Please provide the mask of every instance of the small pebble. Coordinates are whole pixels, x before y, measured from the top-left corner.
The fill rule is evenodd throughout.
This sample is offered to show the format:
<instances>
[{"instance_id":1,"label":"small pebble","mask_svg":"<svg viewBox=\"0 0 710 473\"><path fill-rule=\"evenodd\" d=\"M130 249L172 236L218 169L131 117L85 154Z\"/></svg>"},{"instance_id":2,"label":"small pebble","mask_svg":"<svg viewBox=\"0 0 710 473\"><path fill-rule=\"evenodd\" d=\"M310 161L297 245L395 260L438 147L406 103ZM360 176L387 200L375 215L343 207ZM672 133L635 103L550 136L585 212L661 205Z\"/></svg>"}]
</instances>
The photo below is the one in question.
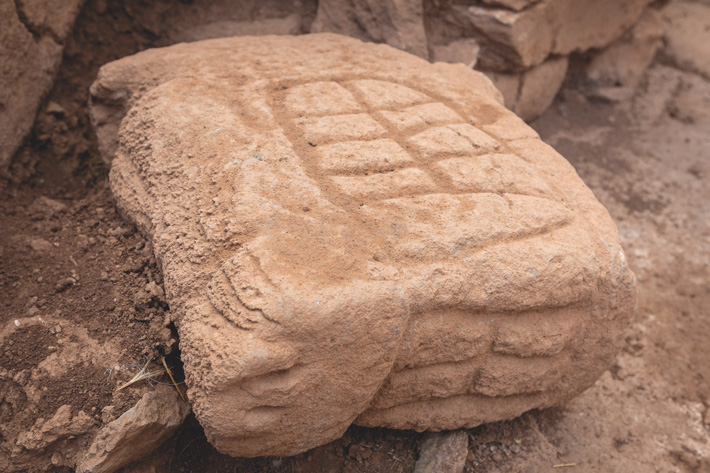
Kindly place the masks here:
<instances>
[{"instance_id":1,"label":"small pebble","mask_svg":"<svg viewBox=\"0 0 710 473\"><path fill-rule=\"evenodd\" d=\"M61 292L68 288L76 283L76 279L69 277L64 277L66 278L62 278L56 283L55 287L55 291L57 292Z\"/></svg>"}]
</instances>

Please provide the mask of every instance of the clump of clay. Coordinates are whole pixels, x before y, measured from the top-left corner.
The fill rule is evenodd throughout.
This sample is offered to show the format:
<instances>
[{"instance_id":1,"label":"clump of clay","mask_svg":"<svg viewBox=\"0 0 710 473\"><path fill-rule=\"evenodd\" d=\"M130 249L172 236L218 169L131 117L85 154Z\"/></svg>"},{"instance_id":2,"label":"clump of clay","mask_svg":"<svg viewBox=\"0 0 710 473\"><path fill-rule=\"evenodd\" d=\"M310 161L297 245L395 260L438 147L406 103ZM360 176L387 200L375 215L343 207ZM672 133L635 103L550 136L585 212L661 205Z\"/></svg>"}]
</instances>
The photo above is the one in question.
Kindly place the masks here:
<instances>
[{"instance_id":1,"label":"clump of clay","mask_svg":"<svg viewBox=\"0 0 710 473\"><path fill-rule=\"evenodd\" d=\"M501 96L486 77L462 65L434 64L395 49L330 34L295 37L243 37L204 41L142 52L104 66L92 88L94 122L106 160L112 160L111 185L119 208L151 240L164 274L166 295L179 330L190 399L210 441L221 451L237 456L290 455L338 438L350 424L422 430L456 429L514 417L530 409L556 405L584 390L610 365L634 306L635 278L628 268L614 223L570 165L502 104Z\"/></svg>"}]
</instances>

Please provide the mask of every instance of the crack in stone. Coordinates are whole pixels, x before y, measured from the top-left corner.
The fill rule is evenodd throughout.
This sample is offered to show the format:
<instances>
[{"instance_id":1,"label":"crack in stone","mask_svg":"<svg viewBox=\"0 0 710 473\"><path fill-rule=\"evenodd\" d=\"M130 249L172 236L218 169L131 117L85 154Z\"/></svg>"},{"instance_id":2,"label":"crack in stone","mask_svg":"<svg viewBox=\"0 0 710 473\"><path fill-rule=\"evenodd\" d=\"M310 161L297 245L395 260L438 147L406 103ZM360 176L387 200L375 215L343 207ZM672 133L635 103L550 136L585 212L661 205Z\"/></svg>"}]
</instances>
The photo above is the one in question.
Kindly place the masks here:
<instances>
[{"instance_id":1,"label":"crack in stone","mask_svg":"<svg viewBox=\"0 0 710 473\"><path fill-rule=\"evenodd\" d=\"M51 40L60 45L63 45L63 41L58 36L52 29L44 25L36 25L31 21L26 13L22 0L13 0L17 16L20 22L23 26L32 36L35 41L37 41L45 36L49 36Z\"/></svg>"}]
</instances>

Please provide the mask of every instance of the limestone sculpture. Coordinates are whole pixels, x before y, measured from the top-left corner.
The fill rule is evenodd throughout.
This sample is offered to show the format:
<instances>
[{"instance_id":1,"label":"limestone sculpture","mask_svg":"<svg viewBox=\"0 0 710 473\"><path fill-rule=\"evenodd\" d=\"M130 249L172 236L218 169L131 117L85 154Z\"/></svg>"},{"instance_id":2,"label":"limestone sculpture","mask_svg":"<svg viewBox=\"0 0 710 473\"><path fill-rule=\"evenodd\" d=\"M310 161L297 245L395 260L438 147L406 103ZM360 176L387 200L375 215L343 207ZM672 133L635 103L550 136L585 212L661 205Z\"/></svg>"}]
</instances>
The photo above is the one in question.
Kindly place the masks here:
<instances>
[{"instance_id":1,"label":"limestone sculpture","mask_svg":"<svg viewBox=\"0 0 710 473\"><path fill-rule=\"evenodd\" d=\"M504 106L499 93L484 76L461 65L434 64L393 48L330 34L298 36L234 37L148 50L103 66L92 88L92 115L104 157L112 163L110 181L119 209L150 239L164 275L166 293L179 333L190 401L212 444L234 456L291 455L338 438L350 424L421 430L455 429L514 417L530 409L558 404L584 390L610 365L634 306L635 280L626 263L615 224L568 163Z\"/></svg>"}]
</instances>

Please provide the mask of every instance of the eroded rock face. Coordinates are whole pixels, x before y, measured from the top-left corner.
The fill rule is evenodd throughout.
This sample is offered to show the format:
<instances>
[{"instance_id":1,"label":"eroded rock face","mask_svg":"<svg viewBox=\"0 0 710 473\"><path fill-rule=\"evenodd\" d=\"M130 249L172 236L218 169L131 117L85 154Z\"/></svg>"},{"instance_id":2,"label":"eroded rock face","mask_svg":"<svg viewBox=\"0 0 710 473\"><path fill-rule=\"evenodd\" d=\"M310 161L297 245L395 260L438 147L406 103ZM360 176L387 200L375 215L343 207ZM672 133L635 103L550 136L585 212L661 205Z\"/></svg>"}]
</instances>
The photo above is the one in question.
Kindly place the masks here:
<instances>
[{"instance_id":1,"label":"eroded rock face","mask_svg":"<svg viewBox=\"0 0 710 473\"><path fill-rule=\"evenodd\" d=\"M602 0L595 2L572 0L460 0L453 2L423 2L419 0L325 0L318 3L317 15L310 31L339 33L367 41L381 42L431 60L466 64L488 74L504 94L507 106L525 120L535 119L545 111L559 90L566 74L568 57L571 53L602 49L626 36L632 36L601 62L614 62L631 47L644 49L640 53L641 59L633 58L633 66L618 65L618 69L644 69L648 66L649 48L655 50L656 44L645 45L657 34L653 22L646 21L631 34L629 30L641 19L654 17L654 7L649 7L651 0ZM629 90L634 91L635 84L625 86Z\"/></svg>"},{"instance_id":2,"label":"eroded rock face","mask_svg":"<svg viewBox=\"0 0 710 473\"><path fill-rule=\"evenodd\" d=\"M526 72L509 74L503 73L487 72L486 74L494 83L503 96L505 105L526 121L535 119L543 113L552 103L565 79L569 62L566 56L550 58L543 63L530 69Z\"/></svg>"},{"instance_id":3,"label":"eroded rock face","mask_svg":"<svg viewBox=\"0 0 710 473\"><path fill-rule=\"evenodd\" d=\"M180 332L190 401L211 442L223 452L239 456L294 454L339 437L350 424L424 430L456 429L516 416L529 409L560 403L591 385L612 360L634 305L635 280L626 263L613 222L569 164L508 109L488 79L462 65L434 64L392 48L329 34L294 37L244 37L205 41L143 52L103 66L92 89L94 121L107 159L113 159L110 182L119 207L152 241L165 276L166 295Z\"/></svg>"},{"instance_id":4,"label":"eroded rock face","mask_svg":"<svg viewBox=\"0 0 710 473\"><path fill-rule=\"evenodd\" d=\"M651 63L662 41L665 30L664 24L660 14L654 10L648 9L636 25L621 38L595 56L587 68L587 92L590 96L611 101L618 101L630 98L633 94L644 73Z\"/></svg>"},{"instance_id":5,"label":"eroded rock face","mask_svg":"<svg viewBox=\"0 0 710 473\"><path fill-rule=\"evenodd\" d=\"M189 412L189 407L170 386L162 385L145 394L136 405L101 429L88 449L83 459L79 463L75 471L97 473L112 473L134 461L139 460L156 449L181 426Z\"/></svg>"},{"instance_id":6,"label":"eroded rock face","mask_svg":"<svg viewBox=\"0 0 710 473\"><path fill-rule=\"evenodd\" d=\"M418 460L415 466L414 473L463 473L468 452L468 435L465 431L459 430L452 432L445 432L431 433L426 435L421 447Z\"/></svg>"},{"instance_id":7,"label":"eroded rock face","mask_svg":"<svg viewBox=\"0 0 710 473\"><path fill-rule=\"evenodd\" d=\"M424 58L428 57L427 42L424 21L423 2L410 0L321 0L318 4L317 15L311 29L312 33L332 32L346 35L368 41L383 42L402 50L412 53Z\"/></svg>"},{"instance_id":8,"label":"eroded rock face","mask_svg":"<svg viewBox=\"0 0 710 473\"><path fill-rule=\"evenodd\" d=\"M505 72L515 69L521 70L540 64L551 54L566 55L572 52L604 47L618 38L639 19L650 0L632 0L621 2L617 0L600 0L593 3L575 0L544 0L518 9L512 4L532 2L494 2L505 8L482 6L473 2L457 3L442 11L439 19L432 20L468 30L482 45L480 60L482 69Z\"/></svg>"},{"instance_id":9,"label":"eroded rock face","mask_svg":"<svg viewBox=\"0 0 710 473\"><path fill-rule=\"evenodd\" d=\"M666 59L677 67L698 74L706 79L710 80L710 53L707 46L710 39L710 27L706 19L710 10L710 4L703 2L677 1L670 4L663 12L669 31L664 52Z\"/></svg>"},{"instance_id":10,"label":"eroded rock face","mask_svg":"<svg viewBox=\"0 0 710 473\"><path fill-rule=\"evenodd\" d=\"M39 104L53 84L54 76L60 64L64 40L68 35L84 0L68 0L60 2L50 2L46 0L28 0L22 1L0 0L0 172L4 169L30 130Z\"/></svg>"}]
</instances>

